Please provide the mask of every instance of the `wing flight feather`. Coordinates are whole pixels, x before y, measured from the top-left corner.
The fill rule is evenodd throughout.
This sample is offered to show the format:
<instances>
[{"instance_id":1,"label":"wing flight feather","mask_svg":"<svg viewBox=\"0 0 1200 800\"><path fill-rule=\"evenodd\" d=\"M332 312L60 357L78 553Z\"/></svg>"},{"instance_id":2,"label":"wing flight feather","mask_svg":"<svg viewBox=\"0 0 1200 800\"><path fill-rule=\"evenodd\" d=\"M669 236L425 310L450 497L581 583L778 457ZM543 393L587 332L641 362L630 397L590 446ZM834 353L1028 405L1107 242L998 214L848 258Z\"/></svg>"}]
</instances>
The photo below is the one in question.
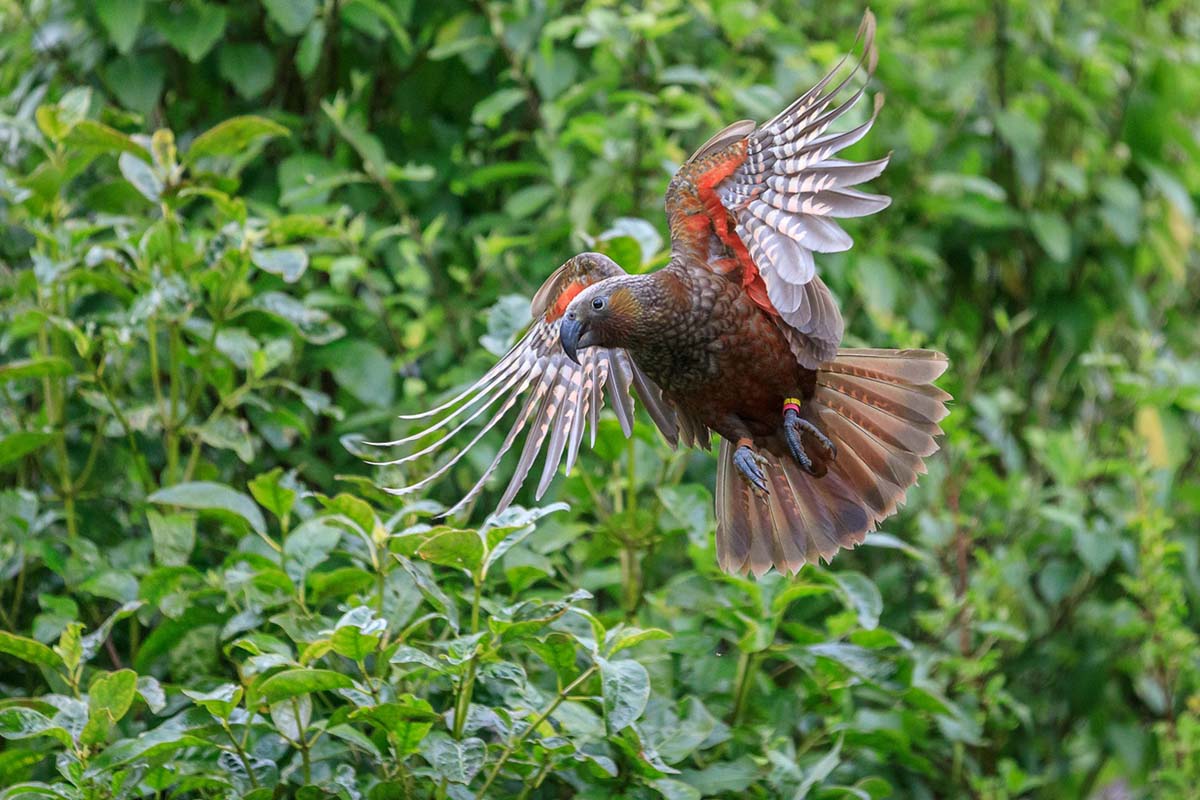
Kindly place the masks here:
<instances>
[{"instance_id":1,"label":"wing flight feather","mask_svg":"<svg viewBox=\"0 0 1200 800\"><path fill-rule=\"evenodd\" d=\"M702 253L695 236L704 235L725 245L744 265L739 279L749 288L761 279L765 291L751 292L758 303L777 314L787 331L794 355L804 367L815 368L835 356L845 328L841 314L817 272L813 254L846 251L854 242L835 220L870 215L888 206L890 198L852 188L881 175L891 156L860 163L837 158L835 154L865 137L881 108L881 96L876 96L872 113L866 121L842 132L830 129L864 98L877 62L874 15L866 12L853 48L822 79L772 119L756 127L744 120L727 127L699 149L679 171L666 201L676 250ZM698 213L711 218L711 229L687 222ZM709 267L729 275L726 259L717 258Z\"/></svg>"},{"instance_id":2,"label":"wing flight feather","mask_svg":"<svg viewBox=\"0 0 1200 800\"><path fill-rule=\"evenodd\" d=\"M448 428L432 442L381 465L400 465L448 451L469 426L478 425L480 429L433 471L412 484L386 490L398 496L421 490L447 473L516 408L514 422L482 475L445 516L461 511L478 496L523 432L527 435L496 511L509 507L541 454L544 459L535 494L540 500L564 461L569 474L589 429L594 444L602 404L606 393L624 433L631 436L634 407L633 391L637 392L654 420L672 442L677 430L673 409L662 399L660 390L637 368L625 351L594 347L579 352L580 365L568 359L558 336L562 313L572 297L588 285L624 272L605 256L590 253L576 256L553 273L533 299L534 324L518 343L476 382L431 410L401 418L428 421L421 430L390 442L374 443L383 446L415 445Z\"/></svg>"}]
</instances>

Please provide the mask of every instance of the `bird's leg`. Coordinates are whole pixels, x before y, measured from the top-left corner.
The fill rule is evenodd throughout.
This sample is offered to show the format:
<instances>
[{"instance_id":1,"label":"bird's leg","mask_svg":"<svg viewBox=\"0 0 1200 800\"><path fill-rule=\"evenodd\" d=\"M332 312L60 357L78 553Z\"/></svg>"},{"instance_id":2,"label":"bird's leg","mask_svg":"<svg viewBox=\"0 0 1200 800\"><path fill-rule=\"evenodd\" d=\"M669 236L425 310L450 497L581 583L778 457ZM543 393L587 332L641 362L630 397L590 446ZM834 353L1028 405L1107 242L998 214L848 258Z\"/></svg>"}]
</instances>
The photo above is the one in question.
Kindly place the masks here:
<instances>
[{"instance_id":1,"label":"bird's leg","mask_svg":"<svg viewBox=\"0 0 1200 800\"><path fill-rule=\"evenodd\" d=\"M822 461L831 461L836 459L837 452L834 444L816 425L800 416L801 400L794 398L787 398L784 403L784 433L787 444L792 455L800 466L808 473L814 475L823 475L825 471L823 464L819 470L806 450L803 443L803 434L809 434L821 451Z\"/></svg>"},{"instance_id":2,"label":"bird's leg","mask_svg":"<svg viewBox=\"0 0 1200 800\"><path fill-rule=\"evenodd\" d=\"M758 492L762 494L769 494L766 482L766 477L761 466L765 460L754 450L752 439L745 437L737 439L733 460L734 464L744 477L754 488Z\"/></svg>"}]
</instances>

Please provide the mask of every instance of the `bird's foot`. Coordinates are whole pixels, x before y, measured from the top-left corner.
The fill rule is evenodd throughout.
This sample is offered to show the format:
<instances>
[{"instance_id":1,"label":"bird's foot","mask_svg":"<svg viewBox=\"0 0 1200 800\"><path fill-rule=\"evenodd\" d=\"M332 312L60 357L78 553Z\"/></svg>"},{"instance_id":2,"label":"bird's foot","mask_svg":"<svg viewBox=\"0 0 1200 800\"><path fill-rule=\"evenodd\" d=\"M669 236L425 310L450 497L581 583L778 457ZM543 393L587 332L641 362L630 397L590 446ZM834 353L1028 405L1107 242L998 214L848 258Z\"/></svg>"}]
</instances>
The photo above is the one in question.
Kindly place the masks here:
<instances>
[{"instance_id":1,"label":"bird's foot","mask_svg":"<svg viewBox=\"0 0 1200 800\"><path fill-rule=\"evenodd\" d=\"M754 449L749 439L739 439L733 458L733 462L741 474L752 486L756 492L764 495L769 493L766 482L766 476L761 466L766 462Z\"/></svg>"},{"instance_id":2,"label":"bird's foot","mask_svg":"<svg viewBox=\"0 0 1200 800\"><path fill-rule=\"evenodd\" d=\"M784 404L784 435L791 454L800 466L809 474L819 476L825 473L824 462L835 460L837 455L836 446L816 425L800 416L800 401L790 397ZM804 446L803 434L809 434L821 457L822 465L818 468Z\"/></svg>"}]
</instances>

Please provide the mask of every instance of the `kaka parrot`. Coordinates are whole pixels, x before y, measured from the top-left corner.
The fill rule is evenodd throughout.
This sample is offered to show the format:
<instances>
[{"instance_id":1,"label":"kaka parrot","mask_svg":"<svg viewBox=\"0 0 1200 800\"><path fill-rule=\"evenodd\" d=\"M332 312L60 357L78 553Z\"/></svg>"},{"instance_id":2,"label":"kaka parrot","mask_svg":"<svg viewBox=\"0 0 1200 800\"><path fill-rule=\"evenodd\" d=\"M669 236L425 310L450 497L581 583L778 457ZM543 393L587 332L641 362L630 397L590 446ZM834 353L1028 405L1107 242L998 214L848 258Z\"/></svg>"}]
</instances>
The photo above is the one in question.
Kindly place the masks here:
<instances>
[{"instance_id":1,"label":"kaka parrot","mask_svg":"<svg viewBox=\"0 0 1200 800\"><path fill-rule=\"evenodd\" d=\"M836 301L815 270L814 253L845 252L853 242L835 220L872 214L889 206L890 198L850 188L881 175L890 157L857 164L834 156L867 135L881 107L878 97L868 120L840 133L830 127L862 99L875 66L874 19L868 11L851 54L785 110L763 125L739 120L712 137L682 165L669 183L665 202L671 241L671 261L655 273L630 275L605 255L585 252L570 259L549 277L532 299L533 325L518 343L477 382L437 408L405 418L433 420L427 429L387 445L410 444L445 429L435 442L389 464L403 463L438 451L481 416L483 425L456 453L425 478L393 493L415 492L444 475L515 407L517 418L481 478L448 515L460 510L478 494L522 432L528 431L497 511L508 507L543 449L546 455L536 493L540 499L564 458L569 472L589 424L593 440L605 392L626 436L631 436L634 392L669 444L709 449L711 433L720 438L715 495L717 559L723 571L760 576L773 567L785 574L858 543L897 508L935 450L949 395L932 384L949 365L946 356L929 350L839 349L844 326Z\"/></svg>"}]
</instances>

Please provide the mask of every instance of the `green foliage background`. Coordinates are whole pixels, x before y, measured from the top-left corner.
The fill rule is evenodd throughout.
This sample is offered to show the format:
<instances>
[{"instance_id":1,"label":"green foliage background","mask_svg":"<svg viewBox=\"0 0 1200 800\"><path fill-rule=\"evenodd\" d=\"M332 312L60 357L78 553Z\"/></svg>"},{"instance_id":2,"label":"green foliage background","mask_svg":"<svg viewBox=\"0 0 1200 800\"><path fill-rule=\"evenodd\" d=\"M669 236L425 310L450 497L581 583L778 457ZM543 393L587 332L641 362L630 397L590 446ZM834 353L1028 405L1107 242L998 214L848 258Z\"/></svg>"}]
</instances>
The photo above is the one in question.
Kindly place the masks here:
<instances>
[{"instance_id":1,"label":"green foliage background","mask_svg":"<svg viewBox=\"0 0 1200 800\"><path fill-rule=\"evenodd\" d=\"M0 797L633 797L955 798L1188 797L1200 782L1200 522L1196 203L1200 190L1200 13L1192 2L877 1L884 114L855 155L895 154L875 189L894 196L890 210L854 225L855 249L820 259L824 277L842 301L850 344L938 347L953 359L943 384L956 398L942 450L904 510L861 548L791 579L730 579L714 568L709 454L668 451L646 423L630 445L607 418L595 450L549 496L569 506L526 507L478 529L494 490L457 527L433 526L432 515L471 483L484 457L458 467L424 498L382 494L433 466L368 467L388 452L361 444L405 435L398 411L421 409L484 370L527 319L527 299L553 268L581 248L604 249L631 271L664 263L662 194L674 166L725 121L767 117L814 81L849 45L863 10L858 4L697 0L253 0L0 0L0 738Z\"/></svg>"}]
</instances>

